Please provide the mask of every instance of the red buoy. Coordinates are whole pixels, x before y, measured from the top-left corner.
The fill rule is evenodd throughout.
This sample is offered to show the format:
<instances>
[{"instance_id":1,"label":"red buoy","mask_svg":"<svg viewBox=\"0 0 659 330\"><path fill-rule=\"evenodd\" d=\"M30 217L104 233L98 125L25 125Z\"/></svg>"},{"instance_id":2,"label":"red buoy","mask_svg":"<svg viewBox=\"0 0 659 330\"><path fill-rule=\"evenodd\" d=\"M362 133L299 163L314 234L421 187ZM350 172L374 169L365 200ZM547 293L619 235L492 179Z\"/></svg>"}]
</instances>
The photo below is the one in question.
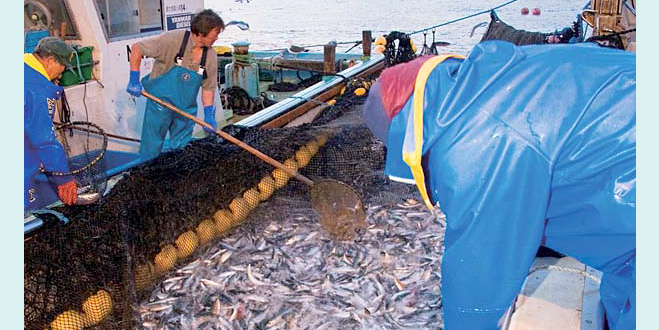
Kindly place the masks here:
<instances>
[{"instance_id":1,"label":"red buoy","mask_svg":"<svg viewBox=\"0 0 659 330\"><path fill-rule=\"evenodd\" d=\"M532 15L536 15L536 16L541 14L541 10L540 9L536 7L537 8L534 8L532 13L534 14Z\"/></svg>"},{"instance_id":2,"label":"red buoy","mask_svg":"<svg viewBox=\"0 0 659 330\"><path fill-rule=\"evenodd\" d=\"M529 13L529 9L527 7L523 7L521 10L521 15L528 15Z\"/></svg>"}]
</instances>

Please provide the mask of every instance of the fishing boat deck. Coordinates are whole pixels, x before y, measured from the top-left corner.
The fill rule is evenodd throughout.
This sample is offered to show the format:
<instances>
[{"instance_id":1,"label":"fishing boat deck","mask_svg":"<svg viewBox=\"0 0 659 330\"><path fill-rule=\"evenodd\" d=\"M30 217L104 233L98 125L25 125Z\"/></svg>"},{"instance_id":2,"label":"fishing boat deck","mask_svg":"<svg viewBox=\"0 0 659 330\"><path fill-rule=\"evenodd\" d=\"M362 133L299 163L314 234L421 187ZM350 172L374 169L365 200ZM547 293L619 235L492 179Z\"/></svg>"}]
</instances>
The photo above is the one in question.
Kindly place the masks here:
<instances>
[{"instance_id":1,"label":"fishing boat deck","mask_svg":"<svg viewBox=\"0 0 659 330\"><path fill-rule=\"evenodd\" d=\"M510 320L507 330L522 330L526 329L543 330L596 330L603 329L602 314L599 302L599 280L602 274L570 257L557 258L551 257L538 257L535 261L514 306L514 311Z\"/></svg>"}]
</instances>

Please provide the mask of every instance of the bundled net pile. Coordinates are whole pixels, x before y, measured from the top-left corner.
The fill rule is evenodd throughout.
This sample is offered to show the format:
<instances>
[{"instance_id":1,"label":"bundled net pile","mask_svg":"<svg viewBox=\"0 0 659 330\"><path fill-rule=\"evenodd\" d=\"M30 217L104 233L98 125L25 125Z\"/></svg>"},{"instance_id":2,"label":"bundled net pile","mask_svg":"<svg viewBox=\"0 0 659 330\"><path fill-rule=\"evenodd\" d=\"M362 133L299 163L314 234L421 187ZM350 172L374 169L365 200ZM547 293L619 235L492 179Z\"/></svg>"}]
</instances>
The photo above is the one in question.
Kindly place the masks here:
<instances>
[{"instance_id":1,"label":"bundled net pile","mask_svg":"<svg viewBox=\"0 0 659 330\"><path fill-rule=\"evenodd\" d=\"M499 18L493 10L490 14L490 21L486 32L480 41L493 40L503 40L511 42L517 45L538 44L546 43L546 39L550 34L547 33L533 32L523 30L519 30L507 24L500 19Z\"/></svg>"},{"instance_id":2,"label":"bundled net pile","mask_svg":"<svg viewBox=\"0 0 659 330\"><path fill-rule=\"evenodd\" d=\"M417 329L436 328L441 324L439 278L444 221L441 214L431 214L419 202L416 187L390 181L383 173L385 148L370 132L360 118L364 95L356 96L356 89L370 86L371 79L350 81L343 95L314 122L297 127L265 130L250 128L234 131L238 138L314 180L330 178L349 184L362 196L367 215L367 227L359 230L354 241L336 241L320 226L311 206L308 187L233 145L213 137L191 142L184 150L170 152L129 171L97 205L60 208L71 221L65 225L47 217L46 225L27 238L24 245L25 265L25 329L206 329L323 328L388 329L406 325Z\"/></svg>"}]
</instances>

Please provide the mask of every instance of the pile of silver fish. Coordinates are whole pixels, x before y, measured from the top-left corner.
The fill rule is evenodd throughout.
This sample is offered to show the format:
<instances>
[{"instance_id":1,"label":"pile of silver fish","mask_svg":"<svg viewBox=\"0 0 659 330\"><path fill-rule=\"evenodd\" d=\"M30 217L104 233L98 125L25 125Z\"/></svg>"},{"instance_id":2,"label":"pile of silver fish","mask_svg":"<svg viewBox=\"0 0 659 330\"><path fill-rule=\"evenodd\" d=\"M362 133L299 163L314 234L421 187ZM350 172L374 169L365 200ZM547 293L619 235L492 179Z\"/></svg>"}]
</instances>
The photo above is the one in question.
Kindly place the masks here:
<instances>
[{"instance_id":1,"label":"pile of silver fish","mask_svg":"<svg viewBox=\"0 0 659 330\"><path fill-rule=\"evenodd\" d=\"M220 330L241 329L440 329L444 326L441 315L442 299L440 292L440 267L443 251L446 218L441 211L430 212L423 203L411 199L401 204L369 206L366 211L368 227L360 231L353 241L334 241L321 227L311 209L290 209L286 217L251 219L256 225L248 225L223 238L199 255L197 259L167 275L152 293L150 299L138 305L142 329L216 329Z\"/></svg>"}]
</instances>

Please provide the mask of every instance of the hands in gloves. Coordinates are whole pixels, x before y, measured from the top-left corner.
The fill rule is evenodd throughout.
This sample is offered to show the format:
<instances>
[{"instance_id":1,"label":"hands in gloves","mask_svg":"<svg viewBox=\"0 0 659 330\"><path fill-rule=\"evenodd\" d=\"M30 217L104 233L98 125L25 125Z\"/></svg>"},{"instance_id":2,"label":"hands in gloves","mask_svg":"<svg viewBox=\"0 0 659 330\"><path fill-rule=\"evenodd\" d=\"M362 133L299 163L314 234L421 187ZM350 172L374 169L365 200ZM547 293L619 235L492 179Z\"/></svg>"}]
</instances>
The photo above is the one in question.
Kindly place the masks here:
<instances>
[{"instance_id":1,"label":"hands in gloves","mask_svg":"<svg viewBox=\"0 0 659 330\"><path fill-rule=\"evenodd\" d=\"M130 79L127 88L127 92L132 95L136 97L137 97L141 96L142 88L142 86L139 78L140 74L140 71L130 71Z\"/></svg>"},{"instance_id":2,"label":"hands in gloves","mask_svg":"<svg viewBox=\"0 0 659 330\"><path fill-rule=\"evenodd\" d=\"M204 121L209 124L213 127L213 130L210 129L206 127L203 127L204 131L210 134L214 133L217 128L217 123L215 117L215 115L216 109L214 105L209 105L211 106L205 106L204 109Z\"/></svg>"},{"instance_id":3,"label":"hands in gloves","mask_svg":"<svg viewBox=\"0 0 659 330\"><path fill-rule=\"evenodd\" d=\"M62 202L68 205L72 205L76 203L78 195L77 194L77 185L74 179L69 181L58 186L57 187L58 196Z\"/></svg>"}]
</instances>

